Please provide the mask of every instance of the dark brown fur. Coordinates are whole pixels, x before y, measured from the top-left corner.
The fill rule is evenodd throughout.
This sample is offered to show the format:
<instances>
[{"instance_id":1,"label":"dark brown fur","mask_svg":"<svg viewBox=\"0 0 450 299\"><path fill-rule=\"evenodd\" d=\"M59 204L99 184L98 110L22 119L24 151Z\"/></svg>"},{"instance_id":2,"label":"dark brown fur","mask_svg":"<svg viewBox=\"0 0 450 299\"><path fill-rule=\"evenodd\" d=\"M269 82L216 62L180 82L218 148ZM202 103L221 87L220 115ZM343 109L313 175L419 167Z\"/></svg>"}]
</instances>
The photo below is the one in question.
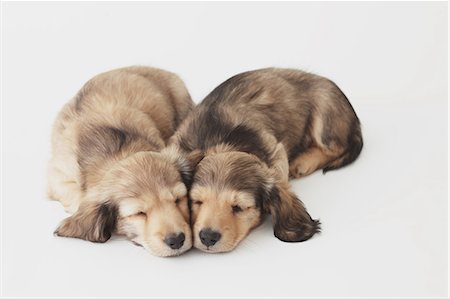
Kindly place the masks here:
<instances>
[{"instance_id":1,"label":"dark brown fur","mask_svg":"<svg viewBox=\"0 0 450 299\"><path fill-rule=\"evenodd\" d=\"M275 236L284 241L295 242L307 240L320 230L319 222L311 218L302 204L289 188L288 178L305 176L321 168L324 172L342 167L352 162L358 157L363 145L359 121L350 103L340 89L331 80L312 74L295 70L273 68L253 71L236 75L215 88L181 125L171 142L177 145L182 152L201 151L206 158L198 164L192 187L208 184L212 194L219 194L220 190L229 189L244 191L250 185L259 192L253 192L261 212L273 214ZM247 161L234 161L233 154L224 160L228 163L218 162L218 153L226 155L233 152L241 152L249 155L238 157ZM229 177L220 179L220 184L210 177L221 177L225 171ZM198 208L193 214L201 213L202 208ZM196 224L194 223L194 238Z\"/></svg>"}]
</instances>

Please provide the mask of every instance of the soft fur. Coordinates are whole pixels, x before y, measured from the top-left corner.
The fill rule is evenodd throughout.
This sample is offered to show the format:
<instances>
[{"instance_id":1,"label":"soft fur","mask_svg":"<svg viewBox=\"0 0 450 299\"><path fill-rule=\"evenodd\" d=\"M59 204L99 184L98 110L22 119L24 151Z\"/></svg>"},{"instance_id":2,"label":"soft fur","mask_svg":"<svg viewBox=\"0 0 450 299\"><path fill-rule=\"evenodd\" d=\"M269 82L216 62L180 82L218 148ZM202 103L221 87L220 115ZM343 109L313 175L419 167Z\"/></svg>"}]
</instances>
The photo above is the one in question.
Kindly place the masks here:
<instances>
[{"instance_id":1,"label":"soft fur","mask_svg":"<svg viewBox=\"0 0 450 299\"><path fill-rule=\"evenodd\" d=\"M194 153L199 157L190 193L194 246L208 252L220 252L232 250L253 228L260 224L264 213L270 213L273 219L275 236L285 242L298 242L307 240L320 230L318 221L312 219L297 196L290 189L288 179L302 177L320 169L324 172L342 167L352 162L358 157L363 145L359 121L351 105L343 93L332 81L316 75L296 70L271 68L242 73L229 79L214 89L182 124L170 142L183 153ZM208 246L205 239L216 243Z\"/></svg>"},{"instance_id":2,"label":"soft fur","mask_svg":"<svg viewBox=\"0 0 450 299\"><path fill-rule=\"evenodd\" d=\"M74 98L60 112L54 125L52 137L52 156L49 166L49 197L61 202L67 211L73 215L62 222L55 233L60 236L80 238L94 242L106 242L114 232L126 236L135 243L160 256L178 255L190 248L192 243L186 188L183 179L189 171L187 162L171 149L163 150L168 139L193 107L193 103L183 83L176 75L162 70L145 67L128 67L101 74L88 81Z\"/></svg>"}]
</instances>

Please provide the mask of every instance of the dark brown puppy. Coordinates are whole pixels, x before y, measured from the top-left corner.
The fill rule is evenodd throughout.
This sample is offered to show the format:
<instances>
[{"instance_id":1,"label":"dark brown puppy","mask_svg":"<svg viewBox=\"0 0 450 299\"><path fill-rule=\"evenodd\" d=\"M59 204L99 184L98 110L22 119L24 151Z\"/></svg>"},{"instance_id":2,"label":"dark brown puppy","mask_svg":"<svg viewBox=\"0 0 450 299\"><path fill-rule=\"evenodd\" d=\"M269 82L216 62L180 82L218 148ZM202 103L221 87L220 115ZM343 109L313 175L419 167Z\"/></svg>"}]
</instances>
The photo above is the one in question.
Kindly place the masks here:
<instances>
[{"instance_id":1,"label":"dark brown puppy","mask_svg":"<svg viewBox=\"0 0 450 299\"><path fill-rule=\"evenodd\" d=\"M270 68L243 73L232 77L214 89L181 125L170 142L185 154L197 153L199 158L190 192L194 247L210 252L230 251L255 227L260 224L263 214L270 213L273 219L275 236L283 241L298 242L307 240L319 231L319 222L312 219L297 196L290 190L289 177L302 177L322 168L324 172L345 166L357 158L363 145L359 121L350 103L340 89L331 81L322 77L296 70Z\"/></svg>"}]
</instances>

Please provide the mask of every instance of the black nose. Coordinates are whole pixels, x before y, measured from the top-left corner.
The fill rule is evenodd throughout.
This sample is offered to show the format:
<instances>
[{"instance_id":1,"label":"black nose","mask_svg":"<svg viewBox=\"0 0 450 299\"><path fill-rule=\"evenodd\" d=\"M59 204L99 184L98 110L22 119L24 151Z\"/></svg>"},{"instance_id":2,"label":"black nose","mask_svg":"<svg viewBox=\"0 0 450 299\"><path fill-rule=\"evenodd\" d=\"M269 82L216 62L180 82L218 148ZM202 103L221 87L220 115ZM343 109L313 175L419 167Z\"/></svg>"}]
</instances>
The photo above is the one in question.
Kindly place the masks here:
<instances>
[{"instance_id":1,"label":"black nose","mask_svg":"<svg viewBox=\"0 0 450 299\"><path fill-rule=\"evenodd\" d=\"M171 234L165 237L164 241L170 248L174 249L178 249L182 247L184 243L185 239L185 234L183 233L179 233L178 235L174 234Z\"/></svg>"},{"instance_id":2,"label":"black nose","mask_svg":"<svg viewBox=\"0 0 450 299\"><path fill-rule=\"evenodd\" d=\"M201 240L202 243L208 247L212 246L220 240L221 236L221 234L220 233L209 228L205 229L203 229L199 232L199 236Z\"/></svg>"}]
</instances>

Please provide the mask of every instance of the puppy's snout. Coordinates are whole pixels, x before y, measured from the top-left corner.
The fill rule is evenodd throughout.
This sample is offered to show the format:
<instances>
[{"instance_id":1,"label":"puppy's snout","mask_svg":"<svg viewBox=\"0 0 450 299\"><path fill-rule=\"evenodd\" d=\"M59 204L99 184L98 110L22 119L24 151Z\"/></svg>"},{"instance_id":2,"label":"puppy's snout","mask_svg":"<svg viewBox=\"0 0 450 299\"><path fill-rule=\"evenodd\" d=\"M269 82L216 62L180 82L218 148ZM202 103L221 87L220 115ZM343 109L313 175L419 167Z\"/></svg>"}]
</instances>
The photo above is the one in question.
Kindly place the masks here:
<instances>
[{"instance_id":1,"label":"puppy's snout","mask_svg":"<svg viewBox=\"0 0 450 299\"><path fill-rule=\"evenodd\" d=\"M203 229L199 232L199 236L201 240L202 243L208 247L212 246L217 243L220 239L221 237L221 233L213 230L210 228L206 228L208 229Z\"/></svg>"},{"instance_id":2,"label":"puppy's snout","mask_svg":"<svg viewBox=\"0 0 450 299\"><path fill-rule=\"evenodd\" d=\"M182 233L176 234L171 234L167 236L164 240L165 243L172 249L178 249L182 247L184 243L185 239L185 234L181 232Z\"/></svg>"}]
</instances>

